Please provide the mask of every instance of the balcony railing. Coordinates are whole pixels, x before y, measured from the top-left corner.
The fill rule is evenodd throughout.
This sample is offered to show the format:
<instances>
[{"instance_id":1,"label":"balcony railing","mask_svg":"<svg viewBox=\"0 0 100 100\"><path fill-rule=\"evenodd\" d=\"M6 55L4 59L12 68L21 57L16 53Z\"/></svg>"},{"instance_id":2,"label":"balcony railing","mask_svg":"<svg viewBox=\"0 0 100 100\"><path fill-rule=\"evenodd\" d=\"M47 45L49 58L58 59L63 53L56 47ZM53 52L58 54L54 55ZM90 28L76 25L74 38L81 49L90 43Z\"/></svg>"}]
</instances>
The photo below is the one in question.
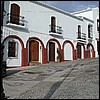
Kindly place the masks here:
<instances>
[{"instance_id":1,"label":"balcony railing","mask_svg":"<svg viewBox=\"0 0 100 100\"><path fill-rule=\"evenodd\" d=\"M81 32L80 37L77 38L78 41L84 43L86 43L86 33L82 33Z\"/></svg>"},{"instance_id":2,"label":"balcony railing","mask_svg":"<svg viewBox=\"0 0 100 100\"><path fill-rule=\"evenodd\" d=\"M86 33L81 33L81 39L86 40Z\"/></svg>"},{"instance_id":3,"label":"balcony railing","mask_svg":"<svg viewBox=\"0 0 100 100\"><path fill-rule=\"evenodd\" d=\"M88 38L88 42L91 43L93 41L93 37L91 33L90 36Z\"/></svg>"},{"instance_id":4,"label":"balcony railing","mask_svg":"<svg viewBox=\"0 0 100 100\"><path fill-rule=\"evenodd\" d=\"M8 13L7 16L7 24L10 23L10 24L14 24L19 26L23 26L23 27L27 28L27 23L28 23L23 16L13 15L15 14Z\"/></svg>"},{"instance_id":5,"label":"balcony railing","mask_svg":"<svg viewBox=\"0 0 100 100\"><path fill-rule=\"evenodd\" d=\"M63 31L62 32L62 27L58 26L49 25L49 32L56 33L56 34L60 34L61 35Z\"/></svg>"},{"instance_id":6,"label":"balcony railing","mask_svg":"<svg viewBox=\"0 0 100 100\"><path fill-rule=\"evenodd\" d=\"M77 39L81 39L86 40L86 33L80 33L80 36L77 37Z\"/></svg>"}]
</instances>

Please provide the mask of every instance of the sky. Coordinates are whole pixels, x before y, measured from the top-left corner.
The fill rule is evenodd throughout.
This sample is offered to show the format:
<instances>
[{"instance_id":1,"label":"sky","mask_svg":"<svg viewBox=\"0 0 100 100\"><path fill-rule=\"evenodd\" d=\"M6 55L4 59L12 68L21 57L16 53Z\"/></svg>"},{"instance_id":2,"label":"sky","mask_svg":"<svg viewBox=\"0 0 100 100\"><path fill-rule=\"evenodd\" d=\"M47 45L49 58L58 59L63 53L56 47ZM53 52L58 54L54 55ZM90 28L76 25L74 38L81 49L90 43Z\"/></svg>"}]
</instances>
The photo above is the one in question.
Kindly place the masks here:
<instances>
[{"instance_id":1,"label":"sky","mask_svg":"<svg viewBox=\"0 0 100 100\"><path fill-rule=\"evenodd\" d=\"M71 13L74 12L82 10L89 8L99 7L99 0L97 1L41 1L49 5L59 8L63 10Z\"/></svg>"}]
</instances>

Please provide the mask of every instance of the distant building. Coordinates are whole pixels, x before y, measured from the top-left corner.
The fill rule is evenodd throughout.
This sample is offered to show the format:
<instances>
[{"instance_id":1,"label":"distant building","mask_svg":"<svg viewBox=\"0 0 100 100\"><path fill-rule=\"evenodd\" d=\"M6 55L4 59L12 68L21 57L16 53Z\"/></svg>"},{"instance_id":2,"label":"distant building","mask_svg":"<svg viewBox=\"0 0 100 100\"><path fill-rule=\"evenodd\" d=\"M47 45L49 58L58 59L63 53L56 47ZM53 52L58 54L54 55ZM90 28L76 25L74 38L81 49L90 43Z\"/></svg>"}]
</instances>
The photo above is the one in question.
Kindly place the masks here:
<instances>
[{"instance_id":1,"label":"distant building","mask_svg":"<svg viewBox=\"0 0 100 100\"><path fill-rule=\"evenodd\" d=\"M59 50L61 54L61 61L66 61L73 60L90 58L94 57L98 57L99 55L98 50L99 52L99 9L97 8L93 8L78 12L76 12L72 14L64 11L55 7L51 6L48 5L38 1L5 1L4 7L8 15L4 17L3 35L2 40L5 46L4 51L4 55L3 59L7 61L7 67L15 67L26 66L31 65L35 63L39 63L43 64L48 63L52 61L57 62L57 51L59 48Z\"/></svg>"}]
</instances>

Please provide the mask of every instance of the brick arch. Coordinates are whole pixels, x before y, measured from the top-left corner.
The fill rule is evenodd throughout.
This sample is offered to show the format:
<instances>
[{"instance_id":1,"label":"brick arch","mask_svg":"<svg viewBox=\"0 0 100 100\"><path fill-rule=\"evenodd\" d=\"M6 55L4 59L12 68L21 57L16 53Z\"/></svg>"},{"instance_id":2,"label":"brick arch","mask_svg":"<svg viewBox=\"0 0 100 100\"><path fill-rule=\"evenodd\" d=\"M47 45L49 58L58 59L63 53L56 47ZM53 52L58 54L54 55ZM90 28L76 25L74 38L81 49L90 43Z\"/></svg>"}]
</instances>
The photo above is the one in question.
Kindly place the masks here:
<instances>
[{"instance_id":1,"label":"brick arch","mask_svg":"<svg viewBox=\"0 0 100 100\"><path fill-rule=\"evenodd\" d=\"M94 48L92 44L90 42L89 44L88 42L87 47L90 46L91 46L93 51L94 51Z\"/></svg>"},{"instance_id":2,"label":"brick arch","mask_svg":"<svg viewBox=\"0 0 100 100\"><path fill-rule=\"evenodd\" d=\"M47 63L46 58L46 50L42 41L43 40L38 39L40 38L34 37L30 37L27 41L26 46L27 52L28 50L28 43L30 39L38 40L41 44L42 48L42 62L43 64ZM28 57L28 56L27 55L27 57ZM27 61L28 63L28 60Z\"/></svg>"},{"instance_id":3,"label":"brick arch","mask_svg":"<svg viewBox=\"0 0 100 100\"><path fill-rule=\"evenodd\" d=\"M19 40L21 44L22 48L24 48L24 44L21 38L15 35L9 35L11 36L7 36L3 41L3 43L4 43L6 39L10 38L14 38Z\"/></svg>"},{"instance_id":4,"label":"brick arch","mask_svg":"<svg viewBox=\"0 0 100 100\"><path fill-rule=\"evenodd\" d=\"M89 45L90 46L92 47L92 57L95 57L95 53L93 45L90 43L88 43L87 45L87 49Z\"/></svg>"},{"instance_id":5,"label":"brick arch","mask_svg":"<svg viewBox=\"0 0 100 100\"><path fill-rule=\"evenodd\" d=\"M70 43L72 47L73 60L75 59L75 53L74 46L72 42L68 40L65 40L63 43L62 47L63 49L63 60L64 58L64 46L66 43Z\"/></svg>"},{"instance_id":6,"label":"brick arch","mask_svg":"<svg viewBox=\"0 0 100 100\"><path fill-rule=\"evenodd\" d=\"M31 37L27 40L26 45L26 49L28 47L28 43L30 39L38 40L41 44L43 48L45 48L43 43L42 40L38 39L40 38L35 37Z\"/></svg>"},{"instance_id":7,"label":"brick arch","mask_svg":"<svg viewBox=\"0 0 100 100\"><path fill-rule=\"evenodd\" d=\"M23 59L24 53L23 54L24 48L24 44L21 38L15 35L9 35L11 36L7 36L3 41L3 43L7 40L5 39L12 38L18 39L22 47L22 51L21 54L22 52L21 56L22 54L21 58L22 62L21 66L22 66L26 65L24 63L24 57Z\"/></svg>"},{"instance_id":8,"label":"brick arch","mask_svg":"<svg viewBox=\"0 0 100 100\"><path fill-rule=\"evenodd\" d=\"M59 50L60 50L62 56L62 52L60 43L57 39L53 38L51 39L49 39L46 45L46 51L47 57L46 55L47 61L48 63L48 45L50 41L55 41L58 45Z\"/></svg>"},{"instance_id":9,"label":"brick arch","mask_svg":"<svg viewBox=\"0 0 100 100\"><path fill-rule=\"evenodd\" d=\"M46 49L48 47L48 43L51 41L55 41L58 45L59 49L61 49L61 46L58 40L54 38L50 39L49 39L46 45Z\"/></svg>"},{"instance_id":10,"label":"brick arch","mask_svg":"<svg viewBox=\"0 0 100 100\"><path fill-rule=\"evenodd\" d=\"M63 43L62 48L64 48L65 43L70 43L72 47L73 51L74 50L74 46L72 42L68 40L65 40Z\"/></svg>"}]
</instances>

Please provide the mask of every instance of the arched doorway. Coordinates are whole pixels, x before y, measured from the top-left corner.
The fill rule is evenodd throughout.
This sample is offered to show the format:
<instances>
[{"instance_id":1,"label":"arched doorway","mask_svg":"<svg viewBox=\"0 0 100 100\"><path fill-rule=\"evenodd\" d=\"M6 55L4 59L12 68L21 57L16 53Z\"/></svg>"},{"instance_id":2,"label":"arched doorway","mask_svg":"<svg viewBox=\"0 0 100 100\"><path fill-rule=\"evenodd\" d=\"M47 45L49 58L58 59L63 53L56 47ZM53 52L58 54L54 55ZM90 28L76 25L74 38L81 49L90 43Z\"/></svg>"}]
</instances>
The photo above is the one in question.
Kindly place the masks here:
<instances>
[{"instance_id":1,"label":"arched doorway","mask_svg":"<svg viewBox=\"0 0 100 100\"><path fill-rule=\"evenodd\" d=\"M77 46L77 58L80 59L81 59L81 54L82 56L81 51L81 44L78 43Z\"/></svg>"},{"instance_id":2,"label":"arched doorway","mask_svg":"<svg viewBox=\"0 0 100 100\"><path fill-rule=\"evenodd\" d=\"M74 46L72 42L68 40L65 40L63 44L64 56L64 60L73 60L74 58Z\"/></svg>"},{"instance_id":3,"label":"arched doorway","mask_svg":"<svg viewBox=\"0 0 100 100\"><path fill-rule=\"evenodd\" d=\"M49 61L55 61L55 43L53 42L49 42Z\"/></svg>"},{"instance_id":4,"label":"arched doorway","mask_svg":"<svg viewBox=\"0 0 100 100\"><path fill-rule=\"evenodd\" d=\"M87 46L87 58L91 58L95 56L94 48L92 44L90 43L88 43Z\"/></svg>"},{"instance_id":5,"label":"arched doorway","mask_svg":"<svg viewBox=\"0 0 100 100\"><path fill-rule=\"evenodd\" d=\"M47 53L47 60L48 62L53 61L53 62L57 61L57 50L58 48L61 53L61 46L58 40L54 39L50 39L47 43L46 47Z\"/></svg>"},{"instance_id":6,"label":"arched doorway","mask_svg":"<svg viewBox=\"0 0 100 100\"><path fill-rule=\"evenodd\" d=\"M15 51L15 52L19 52L17 54L17 57L14 58L13 56L12 59L10 58L11 59L7 61L9 62L10 60L11 64L10 63L7 63L7 66L12 67L21 66L25 66L24 57L24 52L23 54L24 48L24 44L21 38L15 35L10 35L4 39L3 42L5 45L5 51L6 49L5 53L4 57L5 56L4 60L6 57L6 61L8 59L10 59L6 56L8 55L6 51L9 51L7 50L8 46L8 42L13 40L17 43L16 47L17 47ZM15 63L16 62L18 63Z\"/></svg>"},{"instance_id":7,"label":"arched doorway","mask_svg":"<svg viewBox=\"0 0 100 100\"><path fill-rule=\"evenodd\" d=\"M29 43L29 62L39 62L39 42L35 41L36 40L31 40Z\"/></svg>"},{"instance_id":8,"label":"arched doorway","mask_svg":"<svg viewBox=\"0 0 100 100\"><path fill-rule=\"evenodd\" d=\"M28 61L29 65L31 62L36 63L44 63L42 64L46 63L46 52L45 51L47 50L45 50L43 42L38 38L36 37L31 37L27 40L26 47L26 48L28 52Z\"/></svg>"},{"instance_id":9,"label":"arched doorway","mask_svg":"<svg viewBox=\"0 0 100 100\"><path fill-rule=\"evenodd\" d=\"M77 59L84 59L85 57L85 45L82 43L80 43L78 42L76 47L77 51L76 55Z\"/></svg>"}]
</instances>

